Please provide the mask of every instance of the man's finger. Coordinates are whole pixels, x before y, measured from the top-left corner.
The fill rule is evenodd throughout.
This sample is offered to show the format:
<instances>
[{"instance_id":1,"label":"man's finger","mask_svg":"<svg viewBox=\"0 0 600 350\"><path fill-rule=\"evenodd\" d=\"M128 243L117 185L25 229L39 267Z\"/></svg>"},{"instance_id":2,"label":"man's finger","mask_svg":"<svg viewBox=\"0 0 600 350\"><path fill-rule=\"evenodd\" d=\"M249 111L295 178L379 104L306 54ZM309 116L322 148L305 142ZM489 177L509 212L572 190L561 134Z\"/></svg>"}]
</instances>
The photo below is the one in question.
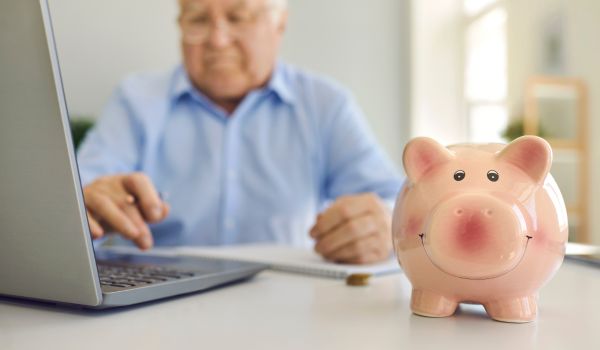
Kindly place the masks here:
<instances>
[{"instance_id":1,"label":"man's finger","mask_svg":"<svg viewBox=\"0 0 600 350\"><path fill-rule=\"evenodd\" d=\"M316 238L327 233L338 226L351 219L357 216L363 215L374 209L373 206L377 206L379 205L375 199L375 194L366 194L342 197L335 201L327 210L320 214L311 232L311 237Z\"/></svg>"},{"instance_id":2,"label":"man's finger","mask_svg":"<svg viewBox=\"0 0 600 350\"><path fill-rule=\"evenodd\" d=\"M98 222L91 214L88 209L87 211L87 215L90 231L93 239L97 239L102 237L104 235L104 231L100 224Z\"/></svg>"},{"instance_id":3,"label":"man's finger","mask_svg":"<svg viewBox=\"0 0 600 350\"><path fill-rule=\"evenodd\" d=\"M141 173L135 173L126 176L123 180L123 184L126 190L136 198L137 204L141 211L144 218L149 222L156 222L162 220L164 217L165 210L163 202L149 177Z\"/></svg>"},{"instance_id":4,"label":"man's finger","mask_svg":"<svg viewBox=\"0 0 600 350\"><path fill-rule=\"evenodd\" d=\"M136 239L140 234L139 230L123 211L122 209L106 196L92 193L90 193L86 198L89 209L94 212L98 221L106 223L108 225L113 229L129 239Z\"/></svg>"},{"instance_id":5,"label":"man's finger","mask_svg":"<svg viewBox=\"0 0 600 350\"><path fill-rule=\"evenodd\" d=\"M145 222L137 206L133 205L128 205L123 209L125 213L137 228L140 233L133 241L140 249L145 250L150 249L153 245L154 241L152 235L148 226Z\"/></svg>"},{"instance_id":6,"label":"man's finger","mask_svg":"<svg viewBox=\"0 0 600 350\"><path fill-rule=\"evenodd\" d=\"M379 228L377 218L372 215L368 214L347 221L333 230L326 234L322 235L317 238L317 243L315 246L315 250L319 253L325 256L352 242L377 232Z\"/></svg>"},{"instance_id":7,"label":"man's finger","mask_svg":"<svg viewBox=\"0 0 600 350\"><path fill-rule=\"evenodd\" d=\"M169 214L171 209L170 205L166 202L163 201L163 218L169 217L168 216Z\"/></svg>"},{"instance_id":8,"label":"man's finger","mask_svg":"<svg viewBox=\"0 0 600 350\"><path fill-rule=\"evenodd\" d=\"M366 254L353 258L348 259L342 262L349 264L371 264L380 262L384 260L387 256L377 253L372 251Z\"/></svg>"},{"instance_id":9,"label":"man's finger","mask_svg":"<svg viewBox=\"0 0 600 350\"><path fill-rule=\"evenodd\" d=\"M383 255L380 249L380 240L381 238L376 235L369 235L369 236L353 241L345 245L333 252L331 252L323 256L328 260L345 263L353 263L360 264L369 263L382 260Z\"/></svg>"}]
</instances>

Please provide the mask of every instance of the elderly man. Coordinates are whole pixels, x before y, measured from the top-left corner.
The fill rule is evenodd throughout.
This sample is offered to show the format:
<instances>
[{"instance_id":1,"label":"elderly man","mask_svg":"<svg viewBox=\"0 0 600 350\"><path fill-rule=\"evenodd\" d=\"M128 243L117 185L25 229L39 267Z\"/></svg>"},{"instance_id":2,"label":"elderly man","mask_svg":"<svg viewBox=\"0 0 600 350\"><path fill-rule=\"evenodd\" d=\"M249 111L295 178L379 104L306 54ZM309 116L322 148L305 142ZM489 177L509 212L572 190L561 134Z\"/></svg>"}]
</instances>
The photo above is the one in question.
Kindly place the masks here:
<instances>
[{"instance_id":1,"label":"elderly man","mask_svg":"<svg viewBox=\"0 0 600 350\"><path fill-rule=\"evenodd\" d=\"M90 226L95 239L113 230L143 249L156 245L213 245L258 242L274 242L299 245L316 241L315 250L328 260L351 263L368 263L385 259L391 252L390 206L401 184L393 167L368 132L359 109L349 94L336 84L277 61L278 51L287 20L286 0L180 0L183 64L167 75L138 75L126 79L116 91L96 126L89 134L78 156Z\"/></svg>"}]
</instances>

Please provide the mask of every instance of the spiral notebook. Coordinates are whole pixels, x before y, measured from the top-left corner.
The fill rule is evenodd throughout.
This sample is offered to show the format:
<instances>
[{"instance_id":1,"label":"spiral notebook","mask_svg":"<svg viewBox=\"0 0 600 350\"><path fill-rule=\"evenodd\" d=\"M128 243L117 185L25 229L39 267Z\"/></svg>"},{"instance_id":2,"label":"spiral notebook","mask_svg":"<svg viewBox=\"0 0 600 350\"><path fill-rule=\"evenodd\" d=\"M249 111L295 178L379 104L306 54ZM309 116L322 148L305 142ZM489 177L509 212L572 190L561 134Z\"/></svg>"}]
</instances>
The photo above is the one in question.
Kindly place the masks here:
<instances>
[{"instance_id":1,"label":"spiral notebook","mask_svg":"<svg viewBox=\"0 0 600 350\"><path fill-rule=\"evenodd\" d=\"M278 271L297 273L326 277L343 279L353 274L362 273L370 274L374 276L400 272L400 268L396 259L391 257L390 259L380 263L364 265L357 265L339 264L326 261L311 249L269 244L261 244L259 245L243 245L216 247L183 247L175 248L178 255L182 255L250 262L258 262L268 265L270 269Z\"/></svg>"}]
</instances>

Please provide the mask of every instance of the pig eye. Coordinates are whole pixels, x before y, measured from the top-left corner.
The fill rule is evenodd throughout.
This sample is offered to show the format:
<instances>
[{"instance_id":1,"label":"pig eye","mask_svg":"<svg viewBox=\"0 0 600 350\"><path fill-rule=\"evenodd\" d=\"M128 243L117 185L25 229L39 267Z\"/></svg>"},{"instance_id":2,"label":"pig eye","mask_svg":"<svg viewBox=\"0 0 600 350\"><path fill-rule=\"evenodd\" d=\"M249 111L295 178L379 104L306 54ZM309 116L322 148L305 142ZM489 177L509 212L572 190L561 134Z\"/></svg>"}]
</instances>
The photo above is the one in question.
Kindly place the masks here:
<instances>
[{"instance_id":1,"label":"pig eye","mask_svg":"<svg viewBox=\"0 0 600 350\"><path fill-rule=\"evenodd\" d=\"M457 181L462 181L465 177L465 172L463 170L459 170L454 173L454 179Z\"/></svg>"},{"instance_id":2,"label":"pig eye","mask_svg":"<svg viewBox=\"0 0 600 350\"><path fill-rule=\"evenodd\" d=\"M495 170L491 170L487 172L487 177L490 181L495 182L499 180L499 174Z\"/></svg>"}]
</instances>

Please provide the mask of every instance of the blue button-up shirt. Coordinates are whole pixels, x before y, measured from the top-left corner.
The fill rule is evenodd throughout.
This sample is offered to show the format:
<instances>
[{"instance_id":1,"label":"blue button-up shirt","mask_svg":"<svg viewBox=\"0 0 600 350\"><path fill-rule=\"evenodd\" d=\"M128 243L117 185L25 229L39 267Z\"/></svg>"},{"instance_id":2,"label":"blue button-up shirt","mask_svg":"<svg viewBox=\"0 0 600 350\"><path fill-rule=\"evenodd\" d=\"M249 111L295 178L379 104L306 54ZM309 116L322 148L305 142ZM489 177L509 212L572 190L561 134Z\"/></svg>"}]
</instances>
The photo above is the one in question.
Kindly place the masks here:
<instances>
[{"instance_id":1,"label":"blue button-up shirt","mask_svg":"<svg viewBox=\"0 0 600 350\"><path fill-rule=\"evenodd\" d=\"M279 62L266 87L248 93L231 116L194 88L182 65L167 75L146 74L131 76L118 87L96 125L87 136L78 153L80 174L84 185L103 175L141 171L151 178L158 191L167 193L172 212L163 222L151 226L156 245L213 245L254 242L274 242L298 245L310 245L308 232L322 206L340 195L373 192L392 203L401 184L395 168L374 140L355 101L348 92L333 82Z\"/></svg>"}]
</instances>

